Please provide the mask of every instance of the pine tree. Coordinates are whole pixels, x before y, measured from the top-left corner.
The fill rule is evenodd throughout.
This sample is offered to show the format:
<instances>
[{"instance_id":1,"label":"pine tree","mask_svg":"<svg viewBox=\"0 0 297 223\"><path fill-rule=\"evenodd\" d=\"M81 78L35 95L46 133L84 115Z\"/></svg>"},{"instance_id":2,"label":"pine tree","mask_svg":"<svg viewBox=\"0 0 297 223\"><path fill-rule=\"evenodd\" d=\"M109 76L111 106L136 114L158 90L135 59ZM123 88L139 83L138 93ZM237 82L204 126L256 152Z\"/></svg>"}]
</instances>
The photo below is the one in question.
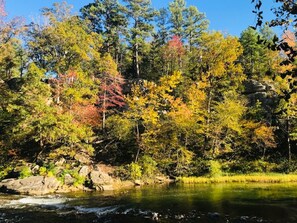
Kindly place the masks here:
<instances>
[{"instance_id":1,"label":"pine tree","mask_svg":"<svg viewBox=\"0 0 297 223\"><path fill-rule=\"evenodd\" d=\"M127 13L128 17L132 20L131 28L130 28L128 40L130 44L132 49L133 59L133 68L135 72L137 78L140 78L141 49L144 45L146 38L150 37L152 32L154 28L150 22L153 21L154 17L156 13L151 7L150 0L125 0L127 3Z\"/></svg>"}]
</instances>

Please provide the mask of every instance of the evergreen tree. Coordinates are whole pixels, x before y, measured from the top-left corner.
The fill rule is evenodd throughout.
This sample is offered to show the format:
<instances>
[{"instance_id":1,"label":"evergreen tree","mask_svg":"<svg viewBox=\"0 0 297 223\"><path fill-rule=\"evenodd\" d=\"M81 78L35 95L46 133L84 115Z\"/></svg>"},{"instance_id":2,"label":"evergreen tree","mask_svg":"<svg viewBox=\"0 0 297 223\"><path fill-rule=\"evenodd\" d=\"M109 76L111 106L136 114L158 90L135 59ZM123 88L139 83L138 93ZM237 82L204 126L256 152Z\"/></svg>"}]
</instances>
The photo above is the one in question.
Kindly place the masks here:
<instances>
[{"instance_id":1,"label":"evergreen tree","mask_svg":"<svg viewBox=\"0 0 297 223\"><path fill-rule=\"evenodd\" d=\"M171 31L172 35L174 35L178 36L183 39L185 37L184 30L185 22L184 18L186 10L186 4L185 0L175 0L169 4L169 9L171 13L170 21L171 21L172 26Z\"/></svg>"},{"instance_id":2,"label":"evergreen tree","mask_svg":"<svg viewBox=\"0 0 297 223\"><path fill-rule=\"evenodd\" d=\"M115 61L119 63L121 51L121 45L122 37L126 32L128 22L125 13L125 8L116 0L94 0L96 1L85 6L80 10L82 14L82 18L90 21L91 29L92 31L97 33L102 34L104 41L104 52L110 53Z\"/></svg>"},{"instance_id":3,"label":"evergreen tree","mask_svg":"<svg viewBox=\"0 0 297 223\"><path fill-rule=\"evenodd\" d=\"M137 78L140 78L141 48L144 47L145 41L146 38L150 37L153 31L154 27L150 22L153 21L154 17L156 13L151 7L150 0L125 0L127 3L127 12L128 16L132 21L131 27L129 33L128 40L132 48L133 66L134 71Z\"/></svg>"}]
</instances>

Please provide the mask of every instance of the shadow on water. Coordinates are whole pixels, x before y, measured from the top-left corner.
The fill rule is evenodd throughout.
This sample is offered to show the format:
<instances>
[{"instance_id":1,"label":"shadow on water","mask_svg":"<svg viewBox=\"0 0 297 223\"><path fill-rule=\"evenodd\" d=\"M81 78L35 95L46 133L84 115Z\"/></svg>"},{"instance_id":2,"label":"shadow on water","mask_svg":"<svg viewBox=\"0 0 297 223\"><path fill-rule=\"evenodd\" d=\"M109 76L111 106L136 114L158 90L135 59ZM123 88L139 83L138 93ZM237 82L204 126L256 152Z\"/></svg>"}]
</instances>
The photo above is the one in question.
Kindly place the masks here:
<instances>
[{"instance_id":1,"label":"shadow on water","mask_svg":"<svg viewBox=\"0 0 297 223\"><path fill-rule=\"evenodd\" d=\"M15 223L19 222L24 223L90 223L94 222L111 223L134 223L157 222L171 223L184 222L200 222L204 223L213 222L219 223L224 222L278 222L283 223L288 222L297 222L297 184L215 184L213 185L178 185L138 188L126 191L98 193L81 193L40 197L35 197L0 195L0 222L11 223Z\"/></svg>"}]
</instances>

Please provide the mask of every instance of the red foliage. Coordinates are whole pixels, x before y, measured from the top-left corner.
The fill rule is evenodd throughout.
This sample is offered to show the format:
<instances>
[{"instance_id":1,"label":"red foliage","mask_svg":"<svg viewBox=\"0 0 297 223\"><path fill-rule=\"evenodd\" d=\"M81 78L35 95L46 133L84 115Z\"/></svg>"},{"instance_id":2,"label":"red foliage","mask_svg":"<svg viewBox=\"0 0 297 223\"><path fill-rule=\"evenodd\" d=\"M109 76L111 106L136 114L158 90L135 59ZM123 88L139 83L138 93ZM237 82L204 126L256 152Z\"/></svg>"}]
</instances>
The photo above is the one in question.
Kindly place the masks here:
<instances>
[{"instance_id":1,"label":"red foliage","mask_svg":"<svg viewBox=\"0 0 297 223\"><path fill-rule=\"evenodd\" d=\"M176 35L174 35L170 41L168 43L168 47L169 51L171 51L175 52L178 56L182 56L185 52L185 50L183 46L183 44L180 37Z\"/></svg>"},{"instance_id":2,"label":"red foliage","mask_svg":"<svg viewBox=\"0 0 297 223\"><path fill-rule=\"evenodd\" d=\"M60 74L58 75L58 79L61 83L65 83L69 85L73 84L77 78L77 73L75 71L71 71L71 70L69 71L65 74Z\"/></svg>"},{"instance_id":3,"label":"red foliage","mask_svg":"<svg viewBox=\"0 0 297 223\"><path fill-rule=\"evenodd\" d=\"M181 58L185 53L185 48L184 50L183 44L180 38L181 37L174 35L171 40L170 39L164 49L164 59L169 60L173 60L177 58Z\"/></svg>"},{"instance_id":4,"label":"red foliage","mask_svg":"<svg viewBox=\"0 0 297 223\"><path fill-rule=\"evenodd\" d=\"M108 112L109 108L122 107L125 105L124 98L122 91L122 85L124 84L124 80L120 74L116 75L118 76L112 76L106 75L101 81L100 89L101 89L99 97L99 110L102 112Z\"/></svg>"},{"instance_id":5,"label":"red foliage","mask_svg":"<svg viewBox=\"0 0 297 223\"><path fill-rule=\"evenodd\" d=\"M164 49L163 53L163 57L168 66L170 72L171 71L172 72L173 71L181 68L182 64L182 58L185 53L185 48L184 50L183 44L180 38L180 37L175 35L172 38L167 44Z\"/></svg>"},{"instance_id":6,"label":"red foliage","mask_svg":"<svg viewBox=\"0 0 297 223\"><path fill-rule=\"evenodd\" d=\"M89 104L86 105L82 104L75 104L71 109L75 117L75 121L79 123L88 125L93 127L97 127L101 125L100 121L101 119L100 115L99 114L98 109L95 105Z\"/></svg>"}]
</instances>

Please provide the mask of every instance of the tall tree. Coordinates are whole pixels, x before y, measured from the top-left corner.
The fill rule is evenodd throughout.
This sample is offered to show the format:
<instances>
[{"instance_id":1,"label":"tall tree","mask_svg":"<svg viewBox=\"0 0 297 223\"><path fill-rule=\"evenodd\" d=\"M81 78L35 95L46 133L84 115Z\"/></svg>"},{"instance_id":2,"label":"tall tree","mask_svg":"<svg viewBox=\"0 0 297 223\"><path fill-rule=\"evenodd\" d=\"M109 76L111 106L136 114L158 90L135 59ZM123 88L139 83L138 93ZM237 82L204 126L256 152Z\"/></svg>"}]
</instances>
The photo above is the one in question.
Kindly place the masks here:
<instances>
[{"instance_id":1,"label":"tall tree","mask_svg":"<svg viewBox=\"0 0 297 223\"><path fill-rule=\"evenodd\" d=\"M146 38L151 36L151 34L154 28L150 22L153 21L154 17L156 14L155 9L151 8L151 4L150 0L124 0L127 4L127 13L132 22L128 39L132 48L133 60L133 67L137 78L141 77L140 76L140 61L141 63L140 57L141 47L143 47Z\"/></svg>"},{"instance_id":2,"label":"tall tree","mask_svg":"<svg viewBox=\"0 0 297 223\"><path fill-rule=\"evenodd\" d=\"M127 27L128 23L127 19L125 16L125 8L116 0L95 0L95 2L87 5L81 8L82 18L86 19L90 21L91 29L94 32L102 34L104 41L104 52L110 53L115 61L119 63L120 56L121 42L122 37L126 32Z\"/></svg>"},{"instance_id":3,"label":"tall tree","mask_svg":"<svg viewBox=\"0 0 297 223\"><path fill-rule=\"evenodd\" d=\"M0 17L6 16L5 6L5 2L6 1L2 0L0 2Z\"/></svg>"},{"instance_id":4,"label":"tall tree","mask_svg":"<svg viewBox=\"0 0 297 223\"><path fill-rule=\"evenodd\" d=\"M208 22L204 13L199 12L199 10L194 6L190 6L186 9L185 14L185 22L184 27L185 31L185 37L187 40L189 47L190 51L191 51L193 46L197 46L201 37L202 33L205 32L208 27Z\"/></svg>"},{"instance_id":5,"label":"tall tree","mask_svg":"<svg viewBox=\"0 0 297 223\"><path fill-rule=\"evenodd\" d=\"M184 35L184 30L185 22L184 17L186 10L186 4L185 0L175 0L169 4L169 9L171 13L171 17L170 19L172 26L171 32L173 36L174 35L178 36L182 38L186 35Z\"/></svg>"},{"instance_id":6,"label":"tall tree","mask_svg":"<svg viewBox=\"0 0 297 223\"><path fill-rule=\"evenodd\" d=\"M102 117L102 129L105 129L106 123L106 116L108 113L112 113L112 108L114 109L123 107L125 104L124 99L125 101L122 91L122 85L124 84L124 80L117 70L117 66L116 64L112 59L110 55L105 55L107 56L103 57L104 62L102 65L102 74L100 87L99 94L99 99L98 104Z\"/></svg>"},{"instance_id":7,"label":"tall tree","mask_svg":"<svg viewBox=\"0 0 297 223\"><path fill-rule=\"evenodd\" d=\"M202 35L201 47L201 51L200 53L201 57L200 68L202 72L199 75L198 79L204 84L206 95L205 110L206 114L205 133L205 137L204 150L210 145L208 145L210 138L211 131L213 130L210 126L213 119L213 111L215 103L222 100L222 92L233 89L237 89L240 84L245 78L243 74L241 65L236 63L236 61L242 52L242 48L237 38L229 36L225 37L219 32L215 32L213 33L206 33Z\"/></svg>"}]
</instances>

